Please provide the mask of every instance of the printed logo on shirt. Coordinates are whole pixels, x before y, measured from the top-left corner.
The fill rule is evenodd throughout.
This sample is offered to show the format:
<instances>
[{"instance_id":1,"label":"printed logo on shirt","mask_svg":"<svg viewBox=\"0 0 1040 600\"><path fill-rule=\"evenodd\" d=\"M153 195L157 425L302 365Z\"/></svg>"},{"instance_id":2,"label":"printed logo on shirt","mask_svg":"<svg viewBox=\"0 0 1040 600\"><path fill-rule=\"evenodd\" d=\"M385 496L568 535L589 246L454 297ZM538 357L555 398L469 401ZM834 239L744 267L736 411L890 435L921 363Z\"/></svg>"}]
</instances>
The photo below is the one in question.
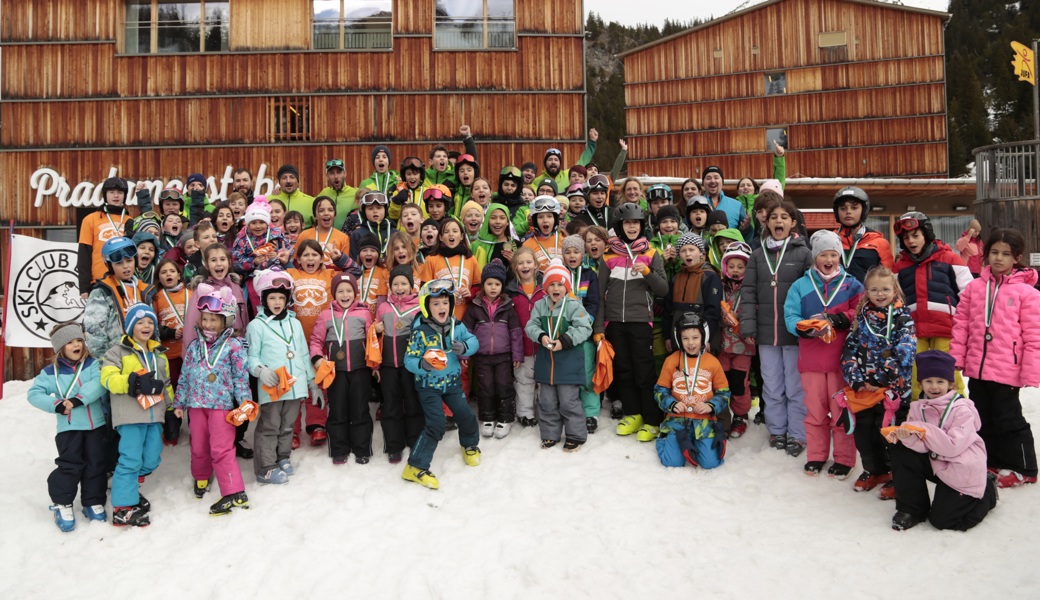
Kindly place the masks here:
<instances>
[{"instance_id":1,"label":"printed logo on shirt","mask_svg":"<svg viewBox=\"0 0 1040 600\"><path fill-rule=\"evenodd\" d=\"M298 279L295 283L295 287L293 295L295 304L294 309L297 312L303 314L317 314L316 311L327 304L329 300L328 292L323 281L319 280ZM306 312L309 307L312 311Z\"/></svg>"},{"instance_id":2,"label":"printed logo on shirt","mask_svg":"<svg viewBox=\"0 0 1040 600\"><path fill-rule=\"evenodd\" d=\"M687 378L681 369L677 369L673 372L672 381L672 386L673 394L677 397L690 396L688 403L701 402L709 400L712 396L712 377L710 371L703 369L699 369L696 379L690 382L694 384L694 389L691 395L687 388Z\"/></svg>"},{"instance_id":3,"label":"printed logo on shirt","mask_svg":"<svg viewBox=\"0 0 1040 600\"><path fill-rule=\"evenodd\" d=\"M123 227L116 228L110 223L104 221L99 224L97 232L99 233L97 238L102 244L112 238L123 236Z\"/></svg>"}]
</instances>

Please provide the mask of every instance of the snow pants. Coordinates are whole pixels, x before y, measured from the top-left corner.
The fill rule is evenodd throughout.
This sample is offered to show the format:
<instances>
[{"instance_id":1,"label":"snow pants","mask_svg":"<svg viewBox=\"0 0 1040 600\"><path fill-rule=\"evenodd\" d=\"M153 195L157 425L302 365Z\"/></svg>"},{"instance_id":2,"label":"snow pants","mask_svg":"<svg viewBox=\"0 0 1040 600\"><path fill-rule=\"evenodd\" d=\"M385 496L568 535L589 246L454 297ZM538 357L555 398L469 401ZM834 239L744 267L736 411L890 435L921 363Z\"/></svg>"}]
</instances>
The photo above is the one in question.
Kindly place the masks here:
<instances>
[{"instance_id":1,"label":"snow pants","mask_svg":"<svg viewBox=\"0 0 1040 600\"><path fill-rule=\"evenodd\" d=\"M140 502L138 478L152 473L160 464L162 448L162 423L150 423L148 424L125 424L115 428L119 435L119 456L112 479L111 502L113 507L135 506Z\"/></svg>"},{"instance_id":2,"label":"snow pants","mask_svg":"<svg viewBox=\"0 0 1040 600\"><path fill-rule=\"evenodd\" d=\"M762 394L766 401L766 424L770 435L784 435L800 441L805 441L806 436L804 423L806 411L800 373L797 368L799 347L795 345L787 346L764 346L759 346L763 384Z\"/></svg>"},{"instance_id":3,"label":"snow pants","mask_svg":"<svg viewBox=\"0 0 1040 600\"><path fill-rule=\"evenodd\" d=\"M395 367L383 366L380 370L380 379L384 397L381 423L384 439L384 450L387 454L402 453L405 447L414 447L423 426L424 420L416 389L414 375L403 367Z\"/></svg>"},{"instance_id":4,"label":"snow pants","mask_svg":"<svg viewBox=\"0 0 1040 600\"><path fill-rule=\"evenodd\" d=\"M649 322L610 322L605 329L606 339L610 342L615 351L613 371L614 378L610 390L610 398L621 400L623 413L627 415L641 415L645 424L657 427L663 420L663 413L655 401L653 391L657 376L653 351L653 328Z\"/></svg>"},{"instance_id":5,"label":"snow pants","mask_svg":"<svg viewBox=\"0 0 1040 600\"><path fill-rule=\"evenodd\" d=\"M1038 472L1034 441L1029 423L1024 418L1019 397L1019 388L994 382L976 379L971 379L969 383L970 397L975 404L980 416L982 425L979 432L986 446L988 467L996 469L1010 469L1025 476L1036 477Z\"/></svg>"},{"instance_id":6,"label":"snow pants","mask_svg":"<svg viewBox=\"0 0 1040 600\"><path fill-rule=\"evenodd\" d=\"M928 455L908 448L901 443L891 444L889 453L892 461L893 482L896 490L896 509L927 520L938 529L965 531L979 524L997 503L997 492L994 482L988 478L983 498L976 498L960 493L944 483L935 476ZM936 485L934 499L929 499L926 481L933 481Z\"/></svg>"},{"instance_id":7,"label":"snow pants","mask_svg":"<svg viewBox=\"0 0 1040 600\"><path fill-rule=\"evenodd\" d=\"M372 455L372 439L374 426L369 406L372 393L372 371L366 367L352 371L336 371L335 378L328 390L328 420L326 426L328 435L329 455L334 458L347 456L352 452L358 457L367 457Z\"/></svg>"},{"instance_id":8,"label":"snow pants","mask_svg":"<svg viewBox=\"0 0 1040 600\"><path fill-rule=\"evenodd\" d=\"M560 441L561 431L565 435L567 440L577 441L583 443L587 440L588 431L585 421L585 414L579 398L579 385L552 385L542 383L540 387L539 408L539 427L541 438L547 440Z\"/></svg>"},{"instance_id":9,"label":"snow pants","mask_svg":"<svg viewBox=\"0 0 1040 600\"><path fill-rule=\"evenodd\" d=\"M191 449L191 473L195 480L208 480L215 475L222 497L244 491L244 484L240 469L236 459L235 442L236 427L225 420L229 411L217 409L189 408L188 413Z\"/></svg>"},{"instance_id":10,"label":"snow pants","mask_svg":"<svg viewBox=\"0 0 1040 600\"><path fill-rule=\"evenodd\" d=\"M425 416L424 428L410 454L407 464L422 470L429 470L436 448L446 432L446 419L443 406L447 405L452 411L458 428L460 445L464 448L479 445L479 434L477 420L467 402L460 385L449 388L443 392L428 388L418 388L419 401Z\"/></svg>"},{"instance_id":11,"label":"snow pants","mask_svg":"<svg viewBox=\"0 0 1040 600\"><path fill-rule=\"evenodd\" d=\"M832 396L846 386L841 372L803 372L801 376L806 414L804 420L807 447L806 452L807 462L826 462L830 456L833 438L833 454L835 463L851 467L855 465L856 457L856 445L854 437L845 433L844 428L836 423L842 410Z\"/></svg>"},{"instance_id":12,"label":"snow pants","mask_svg":"<svg viewBox=\"0 0 1040 600\"><path fill-rule=\"evenodd\" d=\"M260 406L260 413L254 428L253 450L254 474L259 475L277 467L277 462L291 458L293 427L299 413L302 399L272 401Z\"/></svg>"},{"instance_id":13,"label":"snow pants","mask_svg":"<svg viewBox=\"0 0 1040 600\"><path fill-rule=\"evenodd\" d=\"M516 408L515 413L516 417L535 418L536 383L534 379L534 368L535 356L524 356L523 364L518 368L514 369L514 386L516 394Z\"/></svg>"},{"instance_id":14,"label":"snow pants","mask_svg":"<svg viewBox=\"0 0 1040 600\"><path fill-rule=\"evenodd\" d=\"M64 505L72 504L79 490L82 506L105 505L107 491L106 448L106 430L102 427L92 430L75 430L58 433L55 440L59 456L54 460L57 467L48 477L48 489L53 504Z\"/></svg>"}]
</instances>

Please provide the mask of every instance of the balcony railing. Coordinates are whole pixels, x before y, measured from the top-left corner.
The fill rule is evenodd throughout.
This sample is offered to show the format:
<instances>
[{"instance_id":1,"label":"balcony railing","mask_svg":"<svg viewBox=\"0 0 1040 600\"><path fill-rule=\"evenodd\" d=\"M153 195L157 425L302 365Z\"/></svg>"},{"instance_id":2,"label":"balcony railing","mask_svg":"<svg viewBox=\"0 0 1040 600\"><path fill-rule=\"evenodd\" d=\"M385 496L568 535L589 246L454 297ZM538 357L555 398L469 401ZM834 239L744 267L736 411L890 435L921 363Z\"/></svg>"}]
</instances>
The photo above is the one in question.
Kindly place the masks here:
<instances>
[{"instance_id":1,"label":"balcony railing","mask_svg":"<svg viewBox=\"0 0 1040 600\"><path fill-rule=\"evenodd\" d=\"M1032 140L992 145L974 149L977 189L976 196L977 200L1002 200L1040 198L1040 186L1037 179L1040 171L1040 140Z\"/></svg>"}]
</instances>

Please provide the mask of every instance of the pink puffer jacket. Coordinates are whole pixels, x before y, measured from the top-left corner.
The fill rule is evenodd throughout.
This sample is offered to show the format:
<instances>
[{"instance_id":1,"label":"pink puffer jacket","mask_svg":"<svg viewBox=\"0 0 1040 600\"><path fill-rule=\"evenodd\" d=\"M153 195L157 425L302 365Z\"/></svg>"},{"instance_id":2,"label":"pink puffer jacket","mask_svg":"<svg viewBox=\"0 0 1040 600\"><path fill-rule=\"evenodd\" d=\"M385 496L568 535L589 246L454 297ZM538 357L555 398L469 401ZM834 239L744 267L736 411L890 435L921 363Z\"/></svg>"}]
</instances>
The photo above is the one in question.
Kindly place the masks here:
<instances>
[{"instance_id":1,"label":"pink puffer jacket","mask_svg":"<svg viewBox=\"0 0 1040 600\"><path fill-rule=\"evenodd\" d=\"M961 493L976 498L981 498L985 491L987 476L987 455L983 441L977 432L981 425L981 420L973 402L963 396L953 401L956 391L951 392L937 399L921 399L910 404L909 413L905 424L924 428L926 432L922 440L913 435L900 442L915 452L929 453L933 472L942 482Z\"/></svg>"},{"instance_id":2,"label":"pink puffer jacket","mask_svg":"<svg viewBox=\"0 0 1040 600\"><path fill-rule=\"evenodd\" d=\"M987 283L992 286L996 282L988 266L982 270L980 278L976 279L961 293L954 319L950 352L965 376L1020 387L1040 387L1040 292L1033 287L1039 279L1034 269L1018 269L1001 278L989 330L993 338L987 342L985 322Z\"/></svg>"}]
</instances>

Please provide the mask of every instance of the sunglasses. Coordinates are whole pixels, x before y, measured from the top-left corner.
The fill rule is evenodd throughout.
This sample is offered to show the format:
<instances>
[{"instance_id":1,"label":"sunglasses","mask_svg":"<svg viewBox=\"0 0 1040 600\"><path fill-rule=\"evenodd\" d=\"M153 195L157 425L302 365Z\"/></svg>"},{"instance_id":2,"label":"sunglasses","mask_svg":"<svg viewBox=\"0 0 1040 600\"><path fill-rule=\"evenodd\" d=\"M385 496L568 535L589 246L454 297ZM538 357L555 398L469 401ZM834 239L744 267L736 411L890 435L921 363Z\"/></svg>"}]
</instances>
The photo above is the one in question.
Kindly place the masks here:
<instances>
[{"instance_id":1,"label":"sunglasses","mask_svg":"<svg viewBox=\"0 0 1040 600\"><path fill-rule=\"evenodd\" d=\"M219 313L222 306L222 302L218 297L207 295L200 295L196 301L196 306L199 311L203 311L215 313Z\"/></svg>"},{"instance_id":2,"label":"sunglasses","mask_svg":"<svg viewBox=\"0 0 1040 600\"><path fill-rule=\"evenodd\" d=\"M178 190L174 188L168 188L161 191L159 195L159 200L162 201L169 200L178 201L182 201L183 199L182 193Z\"/></svg>"},{"instance_id":3,"label":"sunglasses","mask_svg":"<svg viewBox=\"0 0 1040 600\"><path fill-rule=\"evenodd\" d=\"M339 168L344 169L344 161L340 159L333 159L326 162L325 165L326 170L334 168Z\"/></svg>"},{"instance_id":4,"label":"sunglasses","mask_svg":"<svg viewBox=\"0 0 1040 600\"><path fill-rule=\"evenodd\" d=\"M910 217L898 220L894 226L895 234L900 235L910 232L921 227L918 219Z\"/></svg>"},{"instance_id":5,"label":"sunglasses","mask_svg":"<svg viewBox=\"0 0 1040 600\"><path fill-rule=\"evenodd\" d=\"M587 184L590 191L597 190L609 190L609 179L604 175L595 175L588 180Z\"/></svg>"},{"instance_id":6,"label":"sunglasses","mask_svg":"<svg viewBox=\"0 0 1040 600\"><path fill-rule=\"evenodd\" d=\"M454 295L455 291L455 285L453 281L448 279L439 279L429 282L425 285L426 289L426 295L433 297Z\"/></svg>"},{"instance_id":7,"label":"sunglasses","mask_svg":"<svg viewBox=\"0 0 1040 600\"><path fill-rule=\"evenodd\" d=\"M385 194L378 192L370 192L361 198L361 206L369 206L375 204L379 204L384 206L388 205L389 202Z\"/></svg>"}]
</instances>

